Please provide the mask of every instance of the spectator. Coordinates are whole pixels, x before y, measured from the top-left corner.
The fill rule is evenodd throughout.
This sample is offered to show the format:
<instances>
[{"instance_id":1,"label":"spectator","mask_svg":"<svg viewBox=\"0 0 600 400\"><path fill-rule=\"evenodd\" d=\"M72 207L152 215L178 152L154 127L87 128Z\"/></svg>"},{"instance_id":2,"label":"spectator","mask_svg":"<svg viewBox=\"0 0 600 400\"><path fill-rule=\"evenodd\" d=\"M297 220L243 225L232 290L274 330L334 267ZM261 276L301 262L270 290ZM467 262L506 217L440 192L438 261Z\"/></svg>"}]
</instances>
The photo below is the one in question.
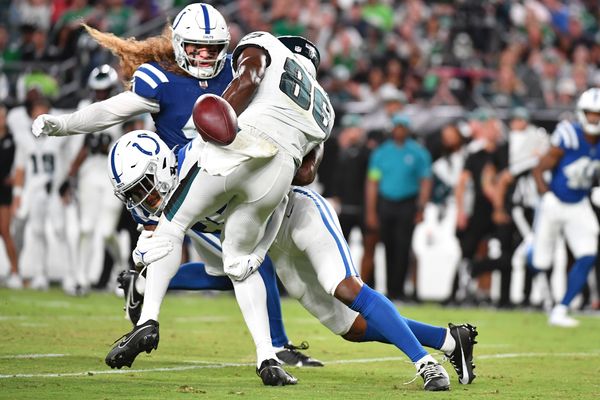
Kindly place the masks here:
<instances>
[{"instance_id":1,"label":"spectator","mask_svg":"<svg viewBox=\"0 0 600 400\"><path fill-rule=\"evenodd\" d=\"M366 146L366 132L362 125L362 119L360 115L348 114L341 119L342 129L337 138L338 144L338 151L334 174L332 195L337 206L340 223L344 237L348 240L352 228L359 227L363 231L364 221L364 183L365 185L370 150Z\"/></svg>"},{"instance_id":2,"label":"spectator","mask_svg":"<svg viewBox=\"0 0 600 400\"><path fill-rule=\"evenodd\" d=\"M493 220L498 224L511 223L511 243L506 243L510 248L510 253L516 255L512 257L512 263L513 273L524 274L523 299L523 305L529 306L533 274L531 269L526 267L526 254L528 250L527 246L531 239L534 211L540 200L531 171L538 164L541 157L549 147L549 138L544 129L531 125L529 112L524 108L516 108L511 111L509 122L510 131L508 137L508 166L500 172L495 196Z\"/></svg>"},{"instance_id":3,"label":"spectator","mask_svg":"<svg viewBox=\"0 0 600 400\"><path fill-rule=\"evenodd\" d=\"M444 205L449 202L454 202L454 189L457 185L460 173L463 168L466 155L465 142L465 138L461 132L458 124L451 123L444 126L441 131L439 138L439 144L440 150L437 152L431 149L436 145L428 146L430 152L435 160L432 165L432 169L434 180L434 185L432 191L432 200L436 203Z\"/></svg>"},{"instance_id":4,"label":"spectator","mask_svg":"<svg viewBox=\"0 0 600 400\"><path fill-rule=\"evenodd\" d=\"M471 116L471 127L474 141L469 146L470 151L460 176L455 192L457 208L457 224L463 259L459 272L461 276L461 296L467 296L471 301L474 289L474 279L484 272L499 269L502 273L501 298L498 305L504 307L510 306L510 253L509 248L511 231L506 220L497 225L492 218L496 172L505 168L507 162L505 151L499 149L501 138L501 132L497 118L488 109L476 109ZM472 213L468 215L465 203L465 195L467 186L470 181L473 186L473 200ZM488 253L482 256L477 254L480 243L486 239L490 239L488 243Z\"/></svg>"},{"instance_id":5,"label":"spectator","mask_svg":"<svg viewBox=\"0 0 600 400\"><path fill-rule=\"evenodd\" d=\"M48 52L47 39L47 32L35 27L31 35L31 41L27 45L22 48L22 61L45 62L51 60L50 56Z\"/></svg>"},{"instance_id":6,"label":"spectator","mask_svg":"<svg viewBox=\"0 0 600 400\"><path fill-rule=\"evenodd\" d=\"M51 2L47 0L26 0L18 2L18 11L20 24L25 24L32 25L45 32L49 31L51 22L52 8Z\"/></svg>"},{"instance_id":7,"label":"spectator","mask_svg":"<svg viewBox=\"0 0 600 400\"><path fill-rule=\"evenodd\" d=\"M409 137L409 118L397 113L392 118L391 138L374 151L370 158L366 191L366 223L369 229L378 229L386 250L387 294L391 299L407 300L404 289L409 264L412 235L416 223L421 221L425 204L429 201L432 183L431 178L431 158L426 149Z\"/></svg>"},{"instance_id":8,"label":"spectator","mask_svg":"<svg viewBox=\"0 0 600 400\"><path fill-rule=\"evenodd\" d=\"M110 32L118 36L122 36L126 32L138 24L138 17L133 8L124 4L124 0L103 0L104 16L100 26L105 31Z\"/></svg>"},{"instance_id":9,"label":"spectator","mask_svg":"<svg viewBox=\"0 0 600 400\"><path fill-rule=\"evenodd\" d=\"M13 189L11 173L13 166L15 155L15 146L14 139L8 127L6 119L7 113L6 106L0 105L0 237L2 238L10 264L10 275L6 282L7 287L14 289L19 289L23 287L18 268L18 259L16 247L10 232L10 227L12 216L12 203Z\"/></svg>"},{"instance_id":10,"label":"spectator","mask_svg":"<svg viewBox=\"0 0 600 400\"><path fill-rule=\"evenodd\" d=\"M381 81L374 79L371 83L371 87L378 89L372 93L378 93L371 101L369 110L373 110L363 118L362 126L368 127L368 147L372 149L376 147L384 133L392 130L391 118L402 110L406 102L406 97L403 92L388 84L383 85ZM363 234L363 256L361 262L361 275L365 282L373 282L375 264L374 260L376 247L379 240L379 230L372 226L366 225ZM374 68L374 70L383 71L378 68Z\"/></svg>"}]
</instances>

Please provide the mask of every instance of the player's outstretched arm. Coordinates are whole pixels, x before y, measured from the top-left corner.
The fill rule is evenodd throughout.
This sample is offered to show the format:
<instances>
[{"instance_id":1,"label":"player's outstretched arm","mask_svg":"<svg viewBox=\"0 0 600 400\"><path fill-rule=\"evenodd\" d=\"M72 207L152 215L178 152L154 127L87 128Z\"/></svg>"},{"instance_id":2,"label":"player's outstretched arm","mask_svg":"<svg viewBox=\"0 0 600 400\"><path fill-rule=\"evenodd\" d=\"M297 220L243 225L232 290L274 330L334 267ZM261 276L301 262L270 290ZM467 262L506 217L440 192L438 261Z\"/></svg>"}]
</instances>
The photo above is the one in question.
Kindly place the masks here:
<instances>
[{"instance_id":1,"label":"player's outstretched arm","mask_svg":"<svg viewBox=\"0 0 600 400\"><path fill-rule=\"evenodd\" d=\"M260 84L265 75L265 71L268 65L268 56L264 49L256 47L246 47L237 58L235 68L237 74L224 92L222 97L231 104L237 115L240 115L247 107L250 103Z\"/></svg>"},{"instance_id":2,"label":"player's outstretched arm","mask_svg":"<svg viewBox=\"0 0 600 400\"><path fill-rule=\"evenodd\" d=\"M54 136L66 136L78 134L92 133L104 130L117 124L122 123L133 117L147 112L151 113L155 113L159 111L159 106L156 101L142 97L130 91L126 91L108 99L103 101L94 103L73 113L57 116L46 114L41 115L34 120L32 127L32 132L37 138L41 135Z\"/></svg>"}]
</instances>

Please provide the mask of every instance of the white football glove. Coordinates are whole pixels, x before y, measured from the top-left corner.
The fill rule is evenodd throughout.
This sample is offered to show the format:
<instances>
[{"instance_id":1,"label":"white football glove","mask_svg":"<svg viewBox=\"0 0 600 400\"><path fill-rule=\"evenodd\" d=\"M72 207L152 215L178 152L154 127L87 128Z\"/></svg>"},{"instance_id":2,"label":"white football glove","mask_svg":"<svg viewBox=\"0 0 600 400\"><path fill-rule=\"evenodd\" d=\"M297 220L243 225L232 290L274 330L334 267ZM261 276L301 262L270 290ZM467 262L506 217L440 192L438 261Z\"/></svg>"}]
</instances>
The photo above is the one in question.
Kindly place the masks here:
<instances>
[{"instance_id":1,"label":"white football glove","mask_svg":"<svg viewBox=\"0 0 600 400\"><path fill-rule=\"evenodd\" d=\"M173 244L169 239L161 236L153 236L153 231L143 230L140 235L137 242L136 247L132 254L133 261L137 267L146 266L168 255L173 250Z\"/></svg>"},{"instance_id":2,"label":"white football glove","mask_svg":"<svg viewBox=\"0 0 600 400\"><path fill-rule=\"evenodd\" d=\"M242 281L244 280L259 268L263 260L254 254L252 254L248 257L240 257L233 262L228 264L224 266L224 272L233 280L238 281Z\"/></svg>"},{"instance_id":3,"label":"white football glove","mask_svg":"<svg viewBox=\"0 0 600 400\"><path fill-rule=\"evenodd\" d=\"M55 136L65 136L66 134L65 124L63 120L58 117L52 115L46 114L42 114L35 119L32 125L32 132L34 136L39 137L40 135Z\"/></svg>"}]
</instances>

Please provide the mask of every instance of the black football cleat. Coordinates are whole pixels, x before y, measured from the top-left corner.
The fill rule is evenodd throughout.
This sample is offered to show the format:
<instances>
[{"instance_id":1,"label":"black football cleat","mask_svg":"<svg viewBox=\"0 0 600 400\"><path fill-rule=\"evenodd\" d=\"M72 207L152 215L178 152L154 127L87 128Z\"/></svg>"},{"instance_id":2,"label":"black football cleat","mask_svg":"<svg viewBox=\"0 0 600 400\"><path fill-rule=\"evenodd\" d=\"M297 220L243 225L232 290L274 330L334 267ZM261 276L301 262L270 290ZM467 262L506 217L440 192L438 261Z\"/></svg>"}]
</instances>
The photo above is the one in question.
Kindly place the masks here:
<instances>
[{"instance_id":1,"label":"black football cleat","mask_svg":"<svg viewBox=\"0 0 600 400\"><path fill-rule=\"evenodd\" d=\"M445 391L450 389L450 383L448 375L443 367L439 363L430 361L422 364L418 370L418 374L423 378L424 384L423 389L429 391Z\"/></svg>"},{"instance_id":2,"label":"black football cleat","mask_svg":"<svg viewBox=\"0 0 600 400\"><path fill-rule=\"evenodd\" d=\"M293 385L297 384L298 380L293 376L287 372L282 368L280 363L274 359L267 359L262 362L259 369L258 367L256 370L257 375L261 378L264 385L269 386L278 386Z\"/></svg>"},{"instance_id":3,"label":"black football cleat","mask_svg":"<svg viewBox=\"0 0 600 400\"><path fill-rule=\"evenodd\" d=\"M126 316L132 323L135 326L139 320L144 300L144 296L136 291L135 284L140 274L135 270L125 270L118 274L117 280L119 287L124 290L125 303L124 310L126 312Z\"/></svg>"},{"instance_id":4,"label":"black football cleat","mask_svg":"<svg viewBox=\"0 0 600 400\"><path fill-rule=\"evenodd\" d=\"M308 342L303 341L300 346L295 346L291 344L284 345L284 349L276 353L276 355L284 364L292 366L303 367L322 367L325 365L320 361L318 360L306 355L298 350L305 350L309 348Z\"/></svg>"},{"instance_id":5,"label":"black football cleat","mask_svg":"<svg viewBox=\"0 0 600 400\"><path fill-rule=\"evenodd\" d=\"M450 323L448 324L450 333L454 339L456 344L454 351L445 355L455 369L459 379L459 383L464 384L469 384L474 380L476 376L474 372L475 366L473 363L473 346L477 343L475 339L478 334L476 327L469 324L454 325Z\"/></svg>"},{"instance_id":6,"label":"black football cleat","mask_svg":"<svg viewBox=\"0 0 600 400\"><path fill-rule=\"evenodd\" d=\"M121 368L124 366L132 367L131 366L138 354L144 351L150 353L153 349L157 349L159 341L159 325L157 321L153 320L149 320L141 325L135 327L128 333L118 340L108 354L105 359L106 364L112 368Z\"/></svg>"}]
</instances>

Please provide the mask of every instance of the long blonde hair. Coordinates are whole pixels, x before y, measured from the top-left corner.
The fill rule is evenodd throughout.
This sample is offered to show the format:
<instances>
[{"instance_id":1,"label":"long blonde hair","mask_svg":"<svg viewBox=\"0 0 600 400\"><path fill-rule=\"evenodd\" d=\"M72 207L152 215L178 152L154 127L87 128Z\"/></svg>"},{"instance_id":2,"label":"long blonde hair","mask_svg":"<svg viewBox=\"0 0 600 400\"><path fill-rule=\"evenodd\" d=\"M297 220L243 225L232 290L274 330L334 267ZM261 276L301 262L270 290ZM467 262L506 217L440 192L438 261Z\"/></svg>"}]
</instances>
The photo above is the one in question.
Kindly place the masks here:
<instances>
[{"instance_id":1,"label":"long blonde hair","mask_svg":"<svg viewBox=\"0 0 600 400\"><path fill-rule=\"evenodd\" d=\"M176 64L172 43L172 29L169 23L160 35L141 40L137 40L133 37L129 38L120 38L111 33L105 33L100 31L85 24L82 24L89 34L103 47L109 50L120 58L120 64L123 76L126 81L126 87L129 88L130 83L129 81L135 71L141 64L152 61L158 62L168 71L184 75L186 73Z\"/></svg>"}]
</instances>

